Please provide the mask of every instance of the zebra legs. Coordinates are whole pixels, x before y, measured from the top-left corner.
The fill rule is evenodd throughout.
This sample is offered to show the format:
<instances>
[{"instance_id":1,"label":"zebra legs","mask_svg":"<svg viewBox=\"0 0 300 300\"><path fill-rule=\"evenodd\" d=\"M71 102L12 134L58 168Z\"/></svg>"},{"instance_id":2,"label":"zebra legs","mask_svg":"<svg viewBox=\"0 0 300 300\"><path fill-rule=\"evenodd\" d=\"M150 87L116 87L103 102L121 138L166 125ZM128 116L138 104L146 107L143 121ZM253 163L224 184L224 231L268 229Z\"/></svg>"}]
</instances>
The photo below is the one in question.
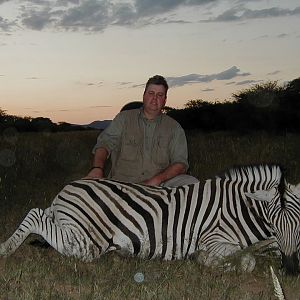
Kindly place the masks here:
<instances>
[{"instance_id":1,"label":"zebra legs","mask_svg":"<svg viewBox=\"0 0 300 300\"><path fill-rule=\"evenodd\" d=\"M260 241L253 244L248 247L243 249L238 245L227 242L223 242L219 241L210 244L210 248L202 244L199 248L192 256L193 258L201 264L208 266L222 266L227 271L232 271L238 269L243 272L251 272L255 269L256 263L255 254L260 254L265 256L269 254L280 256L280 252L278 251L278 247L275 239L272 238Z\"/></svg>"},{"instance_id":2,"label":"zebra legs","mask_svg":"<svg viewBox=\"0 0 300 300\"><path fill-rule=\"evenodd\" d=\"M37 227L39 223L40 223L38 219L40 218L39 215L42 214L42 210L38 209L32 209L27 215L23 221L11 237L0 245L0 255L3 256L8 256L15 252L28 236L29 234L34 233L36 232L35 227Z\"/></svg>"},{"instance_id":3,"label":"zebra legs","mask_svg":"<svg viewBox=\"0 0 300 300\"><path fill-rule=\"evenodd\" d=\"M6 241L0 245L0 256L8 256L16 251L18 248L31 233L40 235L55 249L62 254L68 256L73 256L86 261L90 261L100 256L100 251L91 241L86 235L73 228L73 231L70 227L60 226L54 222L52 220L49 216L45 214L43 210L35 208L30 210L30 211L13 235Z\"/></svg>"},{"instance_id":4,"label":"zebra legs","mask_svg":"<svg viewBox=\"0 0 300 300\"><path fill-rule=\"evenodd\" d=\"M215 267L218 266L222 266L224 270L229 271L233 271L238 268L243 272L252 272L256 265L256 260L254 256L249 252L245 252L241 249L239 245L234 244L226 242L215 242L210 245L209 249L203 245L201 245L198 251L193 254L193 258L198 262L206 266L211 266Z\"/></svg>"}]
</instances>

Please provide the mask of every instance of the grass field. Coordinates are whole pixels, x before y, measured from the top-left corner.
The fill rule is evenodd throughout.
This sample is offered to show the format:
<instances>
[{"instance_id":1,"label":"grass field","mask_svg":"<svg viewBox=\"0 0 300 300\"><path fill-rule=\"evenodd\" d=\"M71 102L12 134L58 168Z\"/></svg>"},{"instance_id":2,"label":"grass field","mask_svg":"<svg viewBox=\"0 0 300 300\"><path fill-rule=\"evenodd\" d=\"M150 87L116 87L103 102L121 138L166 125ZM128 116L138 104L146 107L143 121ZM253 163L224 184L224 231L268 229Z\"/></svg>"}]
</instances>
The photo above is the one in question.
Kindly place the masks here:
<instances>
[{"instance_id":1,"label":"grass field","mask_svg":"<svg viewBox=\"0 0 300 300\"><path fill-rule=\"evenodd\" d=\"M39 249L29 246L27 241L9 258L0 258L0 299L275 299L269 266L273 264L286 295L286 299L300 299L300 278L282 276L278 269L278 261L271 258L258 257L258 267L251 275L238 272L225 272L221 269L203 267L194 261L163 262L159 260L146 261L130 258L121 258L111 253L92 263L85 263L69 258L63 257L52 249ZM91 164L91 150L95 142L98 132L44 133L28 133L20 134L10 131L0 137L0 199L1 203L0 218L0 242L10 236L29 210L34 207L46 208L61 188L70 181L85 176ZM300 136L291 134L276 136L260 133L241 135L223 132L211 133L202 133L198 131L187 132L190 152L190 173L202 180L213 176L232 166L265 163L279 163L285 168L288 181L292 183L300 182ZM137 272L142 272L146 279L141 283L135 282L134 277Z\"/></svg>"}]
</instances>

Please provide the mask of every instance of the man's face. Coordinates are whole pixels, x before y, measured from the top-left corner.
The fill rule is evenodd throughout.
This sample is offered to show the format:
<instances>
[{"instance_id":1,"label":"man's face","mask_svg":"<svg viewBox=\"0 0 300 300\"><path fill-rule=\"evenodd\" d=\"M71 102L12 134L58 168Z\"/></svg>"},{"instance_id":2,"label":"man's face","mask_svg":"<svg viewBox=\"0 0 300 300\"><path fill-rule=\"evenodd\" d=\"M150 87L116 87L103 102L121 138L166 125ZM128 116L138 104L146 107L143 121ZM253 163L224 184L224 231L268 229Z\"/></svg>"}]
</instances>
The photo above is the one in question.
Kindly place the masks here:
<instances>
[{"instance_id":1,"label":"man's face","mask_svg":"<svg viewBox=\"0 0 300 300\"><path fill-rule=\"evenodd\" d=\"M144 109L146 109L146 111L160 113L166 102L166 91L164 86L162 85L150 84L144 93L143 98Z\"/></svg>"}]
</instances>

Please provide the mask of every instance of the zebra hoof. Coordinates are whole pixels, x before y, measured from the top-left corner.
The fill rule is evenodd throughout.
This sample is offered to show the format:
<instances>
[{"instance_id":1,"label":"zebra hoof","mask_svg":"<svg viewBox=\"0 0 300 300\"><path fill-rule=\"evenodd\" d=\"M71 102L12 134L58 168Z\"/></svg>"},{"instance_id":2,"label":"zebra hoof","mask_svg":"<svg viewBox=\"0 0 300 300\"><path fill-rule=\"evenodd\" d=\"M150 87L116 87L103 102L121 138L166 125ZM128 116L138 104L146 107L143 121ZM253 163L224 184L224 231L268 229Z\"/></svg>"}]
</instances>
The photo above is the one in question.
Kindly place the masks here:
<instances>
[{"instance_id":1,"label":"zebra hoof","mask_svg":"<svg viewBox=\"0 0 300 300\"><path fill-rule=\"evenodd\" d=\"M194 260L198 263L202 265L206 265L208 258L208 253L206 251L202 250L201 250L199 251L198 251L192 254L190 258L193 260Z\"/></svg>"},{"instance_id":2,"label":"zebra hoof","mask_svg":"<svg viewBox=\"0 0 300 300\"><path fill-rule=\"evenodd\" d=\"M240 264L241 268L242 271L245 272L249 273L253 272L254 269L256 265L256 260L254 256L252 254L248 253L244 255L241 258Z\"/></svg>"},{"instance_id":3,"label":"zebra hoof","mask_svg":"<svg viewBox=\"0 0 300 300\"><path fill-rule=\"evenodd\" d=\"M6 252L4 247L1 245L0 246L0 257L5 257L6 256Z\"/></svg>"}]
</instances>

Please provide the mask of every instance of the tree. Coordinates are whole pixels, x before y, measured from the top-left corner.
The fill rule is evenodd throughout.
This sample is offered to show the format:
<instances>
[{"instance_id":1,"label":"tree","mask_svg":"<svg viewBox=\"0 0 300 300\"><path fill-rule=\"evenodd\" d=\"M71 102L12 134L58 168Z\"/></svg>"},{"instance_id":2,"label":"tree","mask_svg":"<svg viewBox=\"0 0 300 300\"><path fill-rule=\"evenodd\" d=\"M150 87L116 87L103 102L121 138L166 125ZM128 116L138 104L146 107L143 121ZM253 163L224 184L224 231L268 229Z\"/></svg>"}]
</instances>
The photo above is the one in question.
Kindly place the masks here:
<instances>
[{"instance_id":1,"label":"tree","mask_svg":"<svg viewBox=\"0 0 300 300\"><path fill-rule=\"evenodd\" d=\"M0 117L6 116L5 110L4 110L0 108Z\"/></svg>"},{"instance_id":2,"label":"tree","mask_svg":"<svg viewBox=\"0 0 300 300\"><path fill-rule=\"evenodd\" d=\"M287 130L292 131L299 132L300 128L300 77L289 82L285 87L282 92L280 100L280 109L281 121L282 127L286 128Z\"/></svg>"},{"instance_id":3,"label":"tree","mask_svg":"<svg viewBox=\"0 0 300 300\"><path fill-rule=\"evenodd\" d=\"M298 78L293 80L289 82L286 86L285 91L290 93L294 95L298 95L299 97L300 93L300 77Z\"/></svg>"},{"instance_id":4,"label":"tree","mask_svg":"<svg viewBox=\"0 0 300 300\"><path fill-rule=\"evenodd\" d=\"M184 105L185 109L197 109L202 108L206 106L210 106L214 104L214 103L207 102L201 99L198 99L194 100L190 100Z\"/></svg>"},{"instance_id":5,"label":"tree","mask_svg":"<svg viewBox=\"0 0 300 300\"><path fill-rule=\"evenodd\" d=\"M31 122L31 127L33 131L43 131L50 132L54 129L55 125L49 118L39 117L35 118L33 118Z\"/></svg>"},{"instance_id":6,"label":"tree","mask_svg":"<svg viewBox=\"0 0 300 300\"><path fill-rule=\"evenodd\" d=\"M280 100L280 96L283 88L278 85L277 81L271 81L264 83L254 85L256 86L241 91L236 94L233 94L233 98L238 102L236 103L246 106L250 106L260 108L265 108L274 109L278 108Z\"/></svg>"},{"instance_id":7,"label":"tree","mask_svg":"<svg viewBox=\"0 0 300 300\"><path fill-rule=\"evenodd\" d=\"M299 110L300 108L300 77L298 78L293 80L288 83L284 89L282 95L281 101L281 105L290 110Z\"/></svg>"}]
</instances>

